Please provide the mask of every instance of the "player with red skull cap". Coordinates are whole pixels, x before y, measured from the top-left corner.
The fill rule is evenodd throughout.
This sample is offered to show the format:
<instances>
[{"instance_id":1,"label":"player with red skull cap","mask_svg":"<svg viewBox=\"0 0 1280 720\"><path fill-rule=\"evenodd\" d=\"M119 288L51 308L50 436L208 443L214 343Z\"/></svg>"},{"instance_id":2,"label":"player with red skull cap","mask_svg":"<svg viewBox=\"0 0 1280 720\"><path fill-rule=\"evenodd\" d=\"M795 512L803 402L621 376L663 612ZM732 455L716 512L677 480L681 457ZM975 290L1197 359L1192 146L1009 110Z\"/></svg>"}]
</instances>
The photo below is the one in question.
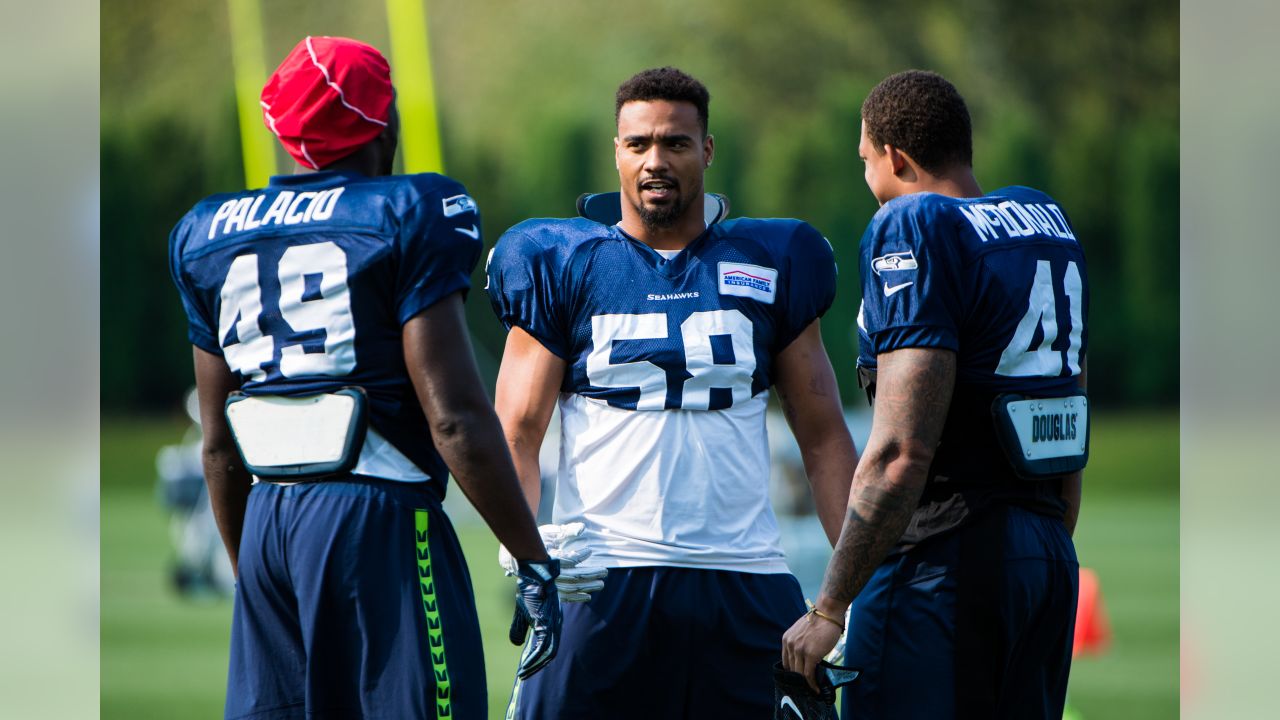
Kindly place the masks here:
<instances>
[{"instance_id":1,"label":"player with red skull cap","mask_svg":"<svg viewBox=\"0 0 1280 720\"><path fill-rule=\"evenodd\" d=\"M237 575L226 718L481 718L487 715L483 656L469 575L455 534L441 506L450 472L517 561L517 612L511 635L517 644L532 629L519 672L528 677L555 656L559 636L558 563L548 558L522 494L496 417L478 377L461 308L481 248L478 209L461 184L439 174L390 176L399 131L389 67L377 49L344 38L308 37L280 64L261 94L264 121L297 163L294 175L272 177L267 188L213 196L198 203L176 226L170 238L170 269L188 316L205 438L204 467L215 517Z\"/></svg>"},{"instance_id":2,"label":"player with red skull cap","mask_svg":"<svg viewBox=\"0 0 1280 720\"><path fill-rule=\"evenodd\" d=\"M394 108L394 91L387 62L377 50L367 45L339 38L307 37L283 62L264 87L260 101L266 124L300 165L319 170L376 138L388 128Z\"/></svg>"}]
</instances>

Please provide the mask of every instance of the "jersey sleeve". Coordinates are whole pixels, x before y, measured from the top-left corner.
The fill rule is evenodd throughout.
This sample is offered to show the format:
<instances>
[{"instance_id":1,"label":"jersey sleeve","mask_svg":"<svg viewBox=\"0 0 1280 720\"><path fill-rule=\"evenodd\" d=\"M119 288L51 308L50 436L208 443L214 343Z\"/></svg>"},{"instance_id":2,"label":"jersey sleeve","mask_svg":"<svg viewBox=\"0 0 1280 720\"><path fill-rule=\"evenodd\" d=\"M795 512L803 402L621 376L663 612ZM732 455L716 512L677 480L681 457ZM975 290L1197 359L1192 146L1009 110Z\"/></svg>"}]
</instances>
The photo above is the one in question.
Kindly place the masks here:
<instances>
[{"instance_id":1,"label":"jersey sleeve","mask_svg":"<svg viewBox=\"0 0 1280 720\"><path fill-rule=\"evenodd\" d=\"M398 241L401 260L397 278L397 316L401 324L455 292L467 292L471 285L470 276L475 267L482 249L479 211L459 183L451 183L428 194L407 211L401 223Z\"/></svg>"},{"instance_id":2,"label":"jersey sleeve","mask_svg":"<svg viewBox=\"0 0 1280 720\"><path fill-rule=\"evenodd\" d=\"M182 262L182 252L185 245L186 235L190 219L188 214L171 232L169 243L169 262L171 276L177 288L188 322L188 339L194 345L208 352L221 356L223 352L217 335L211 299L201 297L197 291L195 284L185 271Z\"/></svg>"},{"instance_id":3,"label":"jersey sleeve","mask_svg":"<svg viewBox=\"0 0 1280 720\"><path fill-rule=\"evenodd\" d=\"M786 299L778 334L778 349L785 348L815 320L824 315L833 303L836 290L837 270L832 247L825 237L809 224L799 223L787 243L786 250L790 270Z\"/></svg>"},{"instance_id":4,"label":"jersey sleeve","mask_svg":"<svg viewBox=\"0 0 1280 720\"><path fill-rule=\"evenodd\" d=\"M556 253L544 248L531 236L516 226L503 235L495 246L488 265L488 292L494 312L506 328L518 327L531 335L552 353L561 358L568 358L570 345L558 298L558 273L555 266Z\"/></svg>"},{"instance_id":5,"label":"jersey sleeve","mask_svg":"<svg viewBox=\"0 0 1280 720\"><path fill-rule=\"evenodd\" d=\"M931 214L919 204L884 208L872 221L861 242L860 269L862 292L862 322L871 355L908 347L958 350L962 308L959 280L960 266L952 224L931 219Z\"/></svg>"}]
</instances>

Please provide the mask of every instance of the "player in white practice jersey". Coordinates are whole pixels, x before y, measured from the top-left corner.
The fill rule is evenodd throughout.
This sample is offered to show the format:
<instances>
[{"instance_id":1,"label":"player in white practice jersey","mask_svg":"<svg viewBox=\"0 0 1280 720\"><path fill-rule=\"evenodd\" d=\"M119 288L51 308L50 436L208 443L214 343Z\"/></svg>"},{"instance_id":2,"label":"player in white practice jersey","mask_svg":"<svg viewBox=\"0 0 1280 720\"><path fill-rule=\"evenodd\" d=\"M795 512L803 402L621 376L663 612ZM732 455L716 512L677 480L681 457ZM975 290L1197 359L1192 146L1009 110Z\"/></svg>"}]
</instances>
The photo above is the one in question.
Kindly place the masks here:
<instances>
[{"instance_id":1,"label":"player in white practice jersey","mask_svg":"<svg viewBox=\"0 0 1280 720\"><path fill-rule=\"evenodd\" d=\"M836 273L831 247L817 230L800 220L743 218L706 224L702 175L713 159L713 137L707 133L708 92L697 80L671 67L638 73L617 90L615 151L621 185L620 222L593 219L531 220L510 228L494 249L489 268L489 293L499 318L510 329L498 382L497 407L527 498L535 509L541 496L537 453L558 400L562 443L552 522L582 531L556 550L556 527L543 534L561 557L565 584L582 570L571 561L589 549L588 566L608 568L608 576L589 602L566 603L561 653L543 672L514 689L509 718L624 718L769 717L773 696L771 671L784 629L805 611L799 584L788 570L768 496L769 458L764 416L770 387L775 387L801 450L824 528L834 542L856 460L832 369L821 340L819 320L834 298Z\"/></svg>"}]
</instances>

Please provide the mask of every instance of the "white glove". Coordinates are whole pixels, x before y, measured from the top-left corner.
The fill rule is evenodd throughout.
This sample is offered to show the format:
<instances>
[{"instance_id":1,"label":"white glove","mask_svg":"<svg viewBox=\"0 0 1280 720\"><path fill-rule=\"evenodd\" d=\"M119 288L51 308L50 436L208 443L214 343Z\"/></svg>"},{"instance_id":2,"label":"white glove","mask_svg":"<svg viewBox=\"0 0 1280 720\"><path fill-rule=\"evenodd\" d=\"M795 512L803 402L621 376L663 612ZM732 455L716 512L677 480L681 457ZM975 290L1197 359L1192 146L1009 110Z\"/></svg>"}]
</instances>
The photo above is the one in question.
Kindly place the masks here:
<instances>
[{"instance_id":1,"label":"white glove","mask_svg":"<svg viewBox=\"0 0 1280 720\"><path fill-rule=\"evenodd\" d=\"M583 567L582 563L592 554L591 549L583 544L582 535L586 529L583 523L575 522L562 525L551 524L539 526L540 535L550 557L560 561L560 573L556 583L561 602L588 602L591 598L591 594L603 588L608 569L601 567ZM498 559L507 576L516 575L517 561L504 546L500 546Z\"/></svg>"}]
</instances>

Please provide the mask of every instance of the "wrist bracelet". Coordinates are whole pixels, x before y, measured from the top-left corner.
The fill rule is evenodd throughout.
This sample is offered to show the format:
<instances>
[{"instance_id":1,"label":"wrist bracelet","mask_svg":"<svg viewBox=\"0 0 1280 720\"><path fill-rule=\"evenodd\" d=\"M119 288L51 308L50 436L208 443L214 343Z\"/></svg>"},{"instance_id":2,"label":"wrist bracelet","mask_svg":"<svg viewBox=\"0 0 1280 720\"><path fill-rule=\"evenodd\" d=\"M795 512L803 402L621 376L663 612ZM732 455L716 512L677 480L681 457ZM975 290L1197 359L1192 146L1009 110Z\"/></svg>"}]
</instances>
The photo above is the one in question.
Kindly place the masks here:
<instances>
[{"instance_id":1,"label":"wrist bracelet","mask_svg":"<svg viewBox=\"0 0 1280 720\"><path fill-rule=\"evenodd\" d=\"M805 600L806 604L809 609L808 610L807 615L814 615L838 626L842 632L846 629L845 624L839 620L822 612L808 599Z\"/></svg>"}]
</instances>

